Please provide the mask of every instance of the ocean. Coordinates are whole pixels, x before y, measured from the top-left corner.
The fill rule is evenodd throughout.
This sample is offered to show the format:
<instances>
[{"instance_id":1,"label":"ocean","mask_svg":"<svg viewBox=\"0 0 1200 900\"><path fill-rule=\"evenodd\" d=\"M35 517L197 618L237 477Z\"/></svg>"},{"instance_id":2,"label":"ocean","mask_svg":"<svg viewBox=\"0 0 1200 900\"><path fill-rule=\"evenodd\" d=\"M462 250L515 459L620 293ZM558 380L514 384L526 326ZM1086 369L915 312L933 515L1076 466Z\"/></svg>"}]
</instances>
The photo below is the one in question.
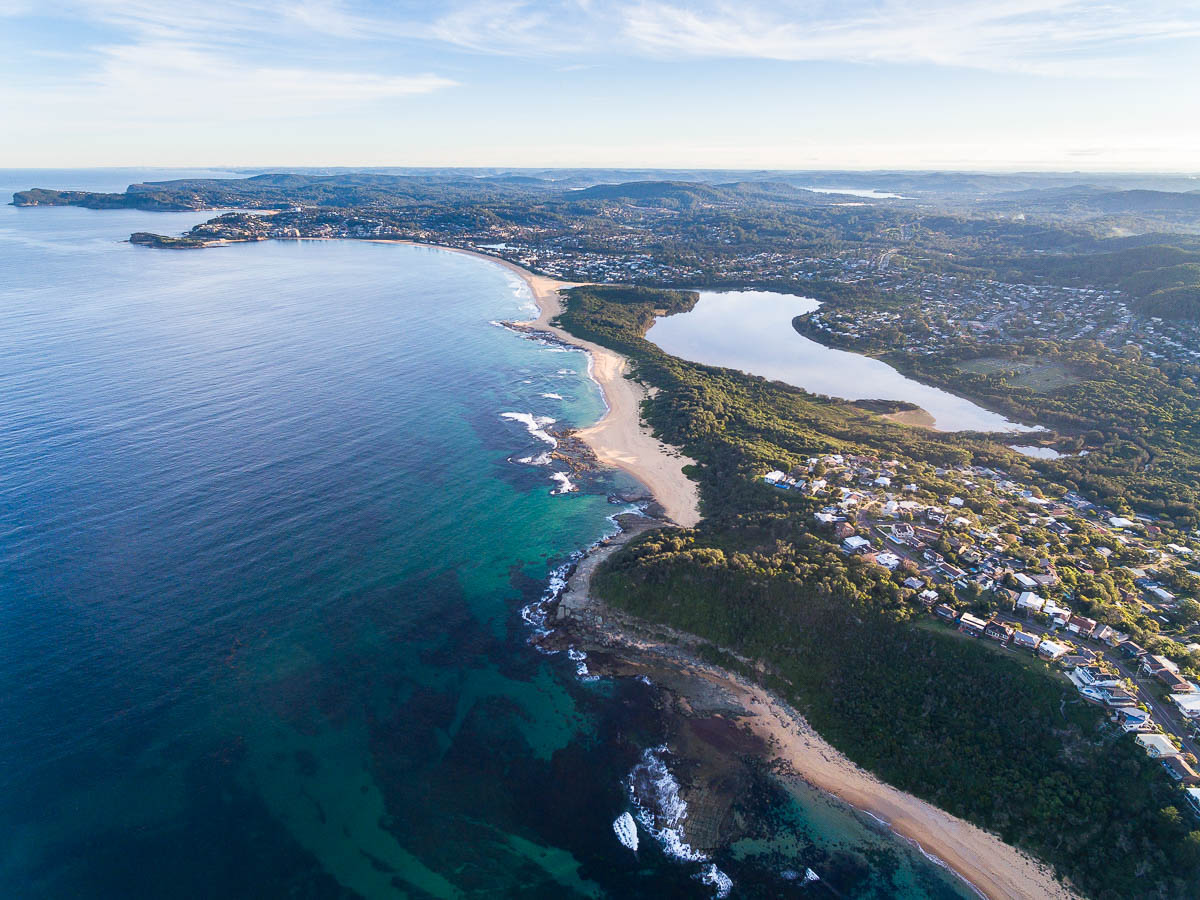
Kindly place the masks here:
<instances>
[{"instance_id":1,"label":"ocean","mask_svg":"<svg viewBox=\"0 0 1200 900\"><path fill-rule=\"evenodd\" d=\"M967 890L898 839L820 795L780 791L766 775L745 802L748 836L710 858L686 858L642 823L636 855L613 832L617 817L640 810L628 787L654 761L652 788L670 794L686 776L684 761L654 750L671 736L652 684L587 676L586 660L536 650L521 609L538 600L577 551L613 529L612 516L630 508L609 496L633 486L619 473L567 478L564 465L548 458L548 426L587 426L604 411L584 355L520 337L497 322L533 314L528 289L508 271L482 260L426 248L340 241L268 242L186 252L148 250L122 242L134 230L180 233L205 215L2 206L0 210L0 827L0 895L13 898L244 897L714 897L966 897ZM132 181L194 173L0 171L0 197L31 186L119 190Z\"/></svg>"}]
</instances>

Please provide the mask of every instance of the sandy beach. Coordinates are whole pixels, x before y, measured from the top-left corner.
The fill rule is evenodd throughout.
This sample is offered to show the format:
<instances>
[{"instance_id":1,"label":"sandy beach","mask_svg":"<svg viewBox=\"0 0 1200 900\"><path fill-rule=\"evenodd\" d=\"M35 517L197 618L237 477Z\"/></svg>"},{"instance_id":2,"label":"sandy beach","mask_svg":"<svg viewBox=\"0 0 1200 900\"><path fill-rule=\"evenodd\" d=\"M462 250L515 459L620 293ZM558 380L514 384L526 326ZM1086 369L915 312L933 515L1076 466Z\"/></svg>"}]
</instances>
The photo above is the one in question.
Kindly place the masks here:
<instances>
[{"instance_id":1,"label":"sandy beach","mask_svg":"<svg viewBox=\"0 0 1200 900\"><path fill-rule=\"evenodd\" d=\"M948 867L989 900L1069 900L1078 896L1056 879L1049 867L987 832L891 786L854 764L816 733L803 717L778 697L739 676L699 660L688 649L686 635L667 643L645 632L638 624L590 602L588 612L572 610L581 633L596 642L588 649L612 654L618 674L643 674L681 700L693 715L727 717L756 737L767 749L763 755L785 783L796 778L833 796L883 822L887 827Z\"/></svg>"},{"instance_id":2,"label":"sandy beach","mask_svg":"<svg viewBox=\"0 0 1200 900\"><path fill-rule=\"evenodd\" d=\"M551 323L562 309L559 291L578 285L534 274L508 261L464 249L396 241L479 257L505 267L523 279L530 288L539 310L539 316L533 321L521 323L550 333L563 342L587 351L592 359L590 374L603 390L608 410L599 422L577 432L577 436L588 444L601 462L622 469L647 488L661 507L669 520L681 526L692 527L700 521L698 486L682 473L682 467L695 462L654 437L642 423L640 405L646 394L645 386L627 377L628 363L625 357L597 344L582 340Z\"/></svg>"},{"instance_id":3,"label":"sandy beach","mask_svg":"<svg viewBox=\"0 0 1200 900\"><path fill-rule=\"evenodd\" d=\"M693 716L729 717L768 748L763 755L785 781L799 779L882 821L887 827L951 869L989 900L1069 900L1078 896L1056 879L1050 868L993 835L918 798L894 788L852 762L819 735L798 712L773 693L733 673L701 661L692 650L697 639L661 625L648 626L606 606L590 593L588 581L595 565L579 565L560 600L559 619L590 651L609 655L614 675L645 675L680 700ZM602 556L614 552L629 536L621 535L600 549Z\"/></svg>"}]
</instances>

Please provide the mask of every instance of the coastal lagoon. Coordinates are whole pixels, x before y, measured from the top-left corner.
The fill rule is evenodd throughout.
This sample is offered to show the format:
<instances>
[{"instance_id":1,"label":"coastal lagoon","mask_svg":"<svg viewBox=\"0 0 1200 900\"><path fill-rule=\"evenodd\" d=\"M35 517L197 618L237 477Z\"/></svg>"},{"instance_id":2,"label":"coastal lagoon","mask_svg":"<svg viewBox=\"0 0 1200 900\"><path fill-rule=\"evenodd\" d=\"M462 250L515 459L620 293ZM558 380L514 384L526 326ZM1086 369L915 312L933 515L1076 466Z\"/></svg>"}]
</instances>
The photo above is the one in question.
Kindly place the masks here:
<instances>
[{"instance_id":1,"label":"coastal lagoon","mask_svg":"<svg viewBox=\"0 0 1200 900\"><path fill-rule=\"evenodd\" d=\"M717 292L701 291L698 304L689 312L657 319L646 337L667 352L692 361L739 370L800 387L809 392L847 400L883 399L904 401L918 405L933 417L936 429L947 431L1027 431L1032 430L953 394L909 379L884 362L857 353L828 348L796 332L791 320L820 307L818 300L766 291Z\"/></svg>"},{"instance_id":2,"label":"coastal lagoon","mask_svg":"<svg viewBox=\"0 0 1200 900\"><path fill-rule=\"evenodd\" d=\"M540 598L574 553L612 529L610 493L630 486L616 473L577 479L579 491L562 493L561 465L545 458L547 425L589 425L604 409L583 354L523 338L495 323L532 314L527 288L507 270L476 258L424 248L349 242L271 242L183 252L147 250L121 242L134 230L180 233L206 214L0 208L0 647L0 895L8 897L712 897L720 884L698 878L718 864L739 897L966 897L969 891L910 847L828 799L765 788L744 800L757 834L703 864L673 857L644 830L637 855L618 842L611 823L632 807L626 783L650 749L671 738L653 686L636 679L591 680L585 661L535 650L520 610ZM5 173L4 195L34 185L114 190L142 173ZM662 756L668 774L686 781L686 761ZM805 886L790 876L811 867L823 880Z\"/></svg>"}]
</instances>

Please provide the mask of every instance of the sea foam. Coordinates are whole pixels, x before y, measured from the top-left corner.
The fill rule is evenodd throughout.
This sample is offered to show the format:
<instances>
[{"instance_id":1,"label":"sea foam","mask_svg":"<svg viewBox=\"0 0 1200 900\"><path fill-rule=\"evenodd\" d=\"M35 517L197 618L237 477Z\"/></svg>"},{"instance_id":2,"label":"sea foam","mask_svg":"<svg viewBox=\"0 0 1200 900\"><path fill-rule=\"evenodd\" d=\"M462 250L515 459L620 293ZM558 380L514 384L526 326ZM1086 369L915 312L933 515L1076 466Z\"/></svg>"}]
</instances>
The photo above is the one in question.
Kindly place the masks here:
<instances>
[{"instance_id":1,"label":"sea foam","mask_svg":"<svg viewBox=\"0 0 1200 900\"><path fill-rule=\"evenodd\" d=\"M614 820L612 827L620 843L624 846L636 853L638 849L639 843L635 820L627 810Z\"/></svg>"},{"instance_id":2,"label":"sea foam","mask_svg":"<svg viewBox=\"0 0 1200 900\"><path fill-rule=\"evenodd\" d=\"M627 790L638 821L660 845L666 855L685 862L709 863L694 877L716 889L715 898L726 898L734 886L731 878L715 865L705 853L694 848L685 840L683 824L687 817L687 804L680 794L680 786L667 765L666 758L670 751L665 745L645 749L639 763L633 767L626 781Z\"/></svg>"},{"instance_id":3,"label":"sea foam","mask_svg":"<svg viewBox=\"0 0 1200 900\"><path fill-rule=\"evenodd\" d=\"M553 447L557 447L557 440L545 430L545 426L554 424L556 420L552 417L542 416L536 416L531 413L503 412L500 417L522 423L532 436L547 443Z\"/></svg>"}]
</instances>

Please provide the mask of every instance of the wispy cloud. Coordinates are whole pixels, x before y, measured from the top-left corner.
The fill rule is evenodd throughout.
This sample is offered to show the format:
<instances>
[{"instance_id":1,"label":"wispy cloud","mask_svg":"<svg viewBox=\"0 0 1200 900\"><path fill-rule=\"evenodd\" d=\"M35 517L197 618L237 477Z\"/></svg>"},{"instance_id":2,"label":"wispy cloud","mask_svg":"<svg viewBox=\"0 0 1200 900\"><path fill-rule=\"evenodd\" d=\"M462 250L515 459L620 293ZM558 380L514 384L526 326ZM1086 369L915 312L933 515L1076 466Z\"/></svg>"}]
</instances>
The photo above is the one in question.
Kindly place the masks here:
<instances>
[{"instance_id":1,"label":"wispy cloud","mask_svg":"<svg viewBox=\"0 0 1200 900\"><path fill-rule=\"evenodd\" d=\"M408 45L449 45L474 52L537 57L570 56L573 63L634 56L658 59L726 58L873 63L913 63L1047 74L1107 75L1129 73L1124 63L1154 43L1200 38L1200 5L1193 0L795 0L619 0L602 4L587 0L455 0L437 5L408 0L387 4L361 0L212 0L206 3L166 4L158 0L60 0L53 9L125 30L131 42L177 40L216 51L279 46L289 41L320 38L338 44L404 42ZM27 0L0 0L0 11L27 9Z\"/></svg>"},{"instance_id":2,"label":"wispy cloud","mask_svg":"<svg viewBox=\"0 0 1200 900\"><path fill-rule=\"evenodd\" d=\"M379 101L426 93L453 86L454 80L431 74L396 76L334 70L258 65L223 56L174 41L161 41L100 48L103 63L82 89L82 94L96 93L123 110L156 118L195 117L212 111L227 119L242 116L264 118L306 115L335 106Z\"/></svg>"},{"instance_id":3,"label":"wispy cloud","mask_svg":"<svg viewBox=\"0 0 1200 900\"><path fill-rule=\"evenodd\" d=\"M378 32L374 22L331 0L290 4L279 0L221 0L200 4L167 4L150 0L69 0L35 14L71 17L97 35L89 45L39 53L56 53L64 63L36 79L17 76L0 89L0 98L17 107L55 107L64 116L102 108L114 123L210 118L219 121L315 116L455 87L456 79L426 71L404 72L404 60L393 54L386 67L354 66L355 54L343 52L350 44L372 40ZM320 49L335 45L342 54L323 54ZM12 16L31 12L13 7Z\"/></svg>"},{"instance_id":4,"label":"wispy cloud","mask_svg":"<svg viewBox=\"0 0 1200 900\"><path fill-rule=\"evenodd\" d=\"M1136 44L1200 37L1200 7L1190 2L1095 3L1090 0L885 0L881 2L832 5L781 3L755 7L722 3L705 7L646 1L626 8L623 34L645 53L671 57L712 57L879 63L918 63L1046 74L1113 75L1112 63L1123 59Z\"/></svg>"}]
</instances>

